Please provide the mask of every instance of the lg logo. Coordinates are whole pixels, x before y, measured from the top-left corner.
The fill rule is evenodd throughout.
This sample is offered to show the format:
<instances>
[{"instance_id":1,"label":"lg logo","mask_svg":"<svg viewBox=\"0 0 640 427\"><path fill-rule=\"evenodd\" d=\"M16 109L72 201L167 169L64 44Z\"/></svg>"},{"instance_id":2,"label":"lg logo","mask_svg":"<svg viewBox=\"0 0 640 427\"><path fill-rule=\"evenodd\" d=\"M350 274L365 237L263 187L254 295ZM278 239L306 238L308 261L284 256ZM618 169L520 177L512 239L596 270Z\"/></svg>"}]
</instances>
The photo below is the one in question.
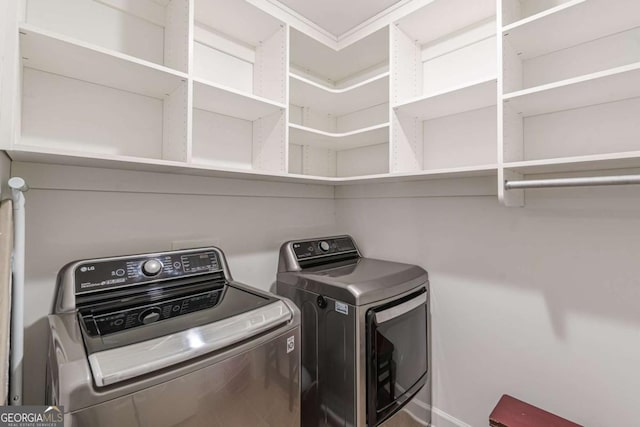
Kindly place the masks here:
<instances>
[{"instance_id":1,"label":"lg logo","mask_svg":"<svg viewBox=\"0 0 640 427\"><path fill-rule=\"evenodd\" d=\"M93 271L95 270L95 266L82 266L80 269L81 272Z\"/></svg>"}]
</instances>

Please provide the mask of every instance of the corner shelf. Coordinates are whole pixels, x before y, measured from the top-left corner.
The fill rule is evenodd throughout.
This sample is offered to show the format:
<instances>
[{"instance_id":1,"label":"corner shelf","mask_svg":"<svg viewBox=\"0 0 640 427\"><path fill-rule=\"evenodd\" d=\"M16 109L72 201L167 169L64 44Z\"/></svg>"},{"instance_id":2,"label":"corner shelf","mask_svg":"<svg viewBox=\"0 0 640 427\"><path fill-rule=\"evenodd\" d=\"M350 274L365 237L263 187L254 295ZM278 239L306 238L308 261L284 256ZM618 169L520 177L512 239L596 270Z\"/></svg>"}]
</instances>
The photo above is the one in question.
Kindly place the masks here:
<instances>
[{"instance_id":1,"label":"corner shelf","mask_svg":"<svg viewBox=\"0 0 640 427\"><path fill-rule=\"evenodd\" d=\"M602 0L573 0L503 27L503 33L504 37L519 56L520 60L525 60L603 37L608 35L626 30L640 25L640 3L636 0L618 0L614 2Z\"/></svg>"},{"instance_id":2,"label":"corner shelf","mask_svg":"<svg viewBox=\"0 0 640 427\"><path fill-rule=\"evenodd\" d=\"M304 177L318 179L335 186L359 184L385 183L434 180L443 179L490 177L497 177L498 166L495 163L494 164L482 165L463 167L436 169L412 172L394 173L386 173L348 177L326 177L295 174L288 174L292 177Z\"/></svg>"},{"instance_id":3,"label":"corner shelf","mask_svg":"<svg viewBox=\"0 0 640 427\"><path fill-rule=\"evenodd\" d=\"M20 46L23 66L34 69L130 92L162 99L180 86L187 78L187 74L154 63L57 34L26 24L21 24L19 28L20 34Z\"/></svg>"},{"instance_id":4,"label":"corner shelf","mask_svg":"<svg viewBox=\"0 0 640 427\"><path fill-rule=\"evenodd\" d=\"M264 98L210 82L203 79L194 78L193 93L193 107L199 109L242 119L250 121L254 121L260 118L286 109L286 105Z\"/></svg>"},{"instance_id":5,"label":"corner shelf","mask_svg":"<svg viewBox=\"0 0 640 427\"><path fill-rule=\"evenodd\" d=\"M633 64L536 87L507 94L503 96L503 101L511 106L515 112L520 113L525 117L561 111L632 98L640 96L640 62Z\"/></svg>"},{"instance_id":6,"label":"corner shelf","mask_svg":"<svg viewBox=\"0 0 640 427\"><path fill-rule=\"evenodd\" d=\"M342 88L332 88L291 72L290 77L290 104L305 107L311 107L316 110L337 115L343 115L377 105L388 102L389 86L389 72L382 73L358 83Z\"/></svg>"},{"instance_id":7,"label":"corner shelf","mask_svg":"<svg viewBox=\"0 0 640 427\"><path fill-rule=\"evenodd\" d=\"M382 66L388 66L389 58L389 34L388 27L384 27L346 46L342 46L337 49L333 46L331 47L298 30L292 24L290 34L290 64L292 69L300 69L320 78L335 82L345 82L367 71L378 69Z\"/></svg>"},{"instance_id":8,"label":"corner shelf","mask_svg":"<svg viewBox=\"0 0 640 427\"><path fill-rule=\"evenodd\" d=\"M332 149L337 151L380 144L389 142L389 123L385 123L365 128L343 133L335 133L327 132L295 124L291 123L289 125L291 143Z\"/></svg>"},{"instance_id":9,"label":"corner shelf","mask_svg":"<svg viewBox=\"0 0 640 427\"><path fill-rule=\"evenodd\" d=\"M465 85L438 93L415 98L393 106L394 110L402 114L411 116L421 120L429 120L450 115L461 113L496 105L497 101L497 78L492 78L487 80L483 80Z\"/></svg>"}]
</instances>

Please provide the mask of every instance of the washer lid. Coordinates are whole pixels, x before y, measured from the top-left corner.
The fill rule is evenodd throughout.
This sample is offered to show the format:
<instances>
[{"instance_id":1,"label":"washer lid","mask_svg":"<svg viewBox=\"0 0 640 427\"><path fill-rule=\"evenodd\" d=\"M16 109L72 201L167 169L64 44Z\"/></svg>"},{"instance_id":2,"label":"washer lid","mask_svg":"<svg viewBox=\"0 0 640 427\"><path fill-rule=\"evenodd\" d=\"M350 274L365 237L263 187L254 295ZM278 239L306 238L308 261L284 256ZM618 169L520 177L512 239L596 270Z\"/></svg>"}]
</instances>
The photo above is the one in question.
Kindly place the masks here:
<instances>
[{"instance_id":1,"label":"washer lid","mask_svg":"<svg viewBox=\"0 0 640 427\"><path fill-rule=\"evenodd\" d=\"M358 258L358 259L309 268L298 272L280 272L277 280L354 305L363 305L389 298L412 289L428 281L427 272L419 266L368 258Z\"/></svg>"},{"instance_id":2,"label":"washer lid","mask_svg":"<svg viewBox=\"0 0 640 427\"><path fill-rule=\"evenodd\" d=\"M175 365L248 339L291 320L292 313L283 301L276 301L266 306L222 320L154 339L90 354L88 359L96 386L107 386Z\"/></svg>"}]
</instances>

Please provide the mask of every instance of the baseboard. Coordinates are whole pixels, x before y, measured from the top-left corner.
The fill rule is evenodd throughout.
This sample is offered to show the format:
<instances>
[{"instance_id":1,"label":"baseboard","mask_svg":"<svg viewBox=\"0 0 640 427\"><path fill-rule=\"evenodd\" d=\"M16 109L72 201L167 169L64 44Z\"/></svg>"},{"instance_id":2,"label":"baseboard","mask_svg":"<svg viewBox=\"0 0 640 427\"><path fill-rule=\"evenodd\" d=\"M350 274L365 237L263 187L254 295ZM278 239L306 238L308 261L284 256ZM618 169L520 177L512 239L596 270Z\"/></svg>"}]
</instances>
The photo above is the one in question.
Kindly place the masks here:
<instances>
[{"instance_id":1,"label":"baseboard","mask_svg":"<svg viewBox=\"0 0 640 427\"><path fill-rule=\"evenodd\" d=\"M426 427L472 427L472 426L437 408L433 407L419 400L414 398L402 409L406 412L418 423ZM429 419L429 411L431 408L431 424L427 423L425 420Z\"/></svg>"}]
</instances>

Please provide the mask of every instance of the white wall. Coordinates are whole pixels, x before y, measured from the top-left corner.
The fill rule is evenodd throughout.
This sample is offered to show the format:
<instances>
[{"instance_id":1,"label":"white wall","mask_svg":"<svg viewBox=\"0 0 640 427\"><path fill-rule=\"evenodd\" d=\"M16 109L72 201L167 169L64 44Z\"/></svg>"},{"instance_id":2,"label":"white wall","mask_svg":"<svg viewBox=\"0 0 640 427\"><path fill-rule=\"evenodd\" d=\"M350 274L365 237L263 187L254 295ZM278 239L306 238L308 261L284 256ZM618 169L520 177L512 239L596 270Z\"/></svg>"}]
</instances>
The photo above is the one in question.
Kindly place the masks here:
<instances>
[{"instance_id":1,"label":"white wall","mask_svg":"<svg viewBox=\"0 0 640 427\"><path fill-rule=\"evenodd\" d=\"M268 290L275 278L279 245L285 240L335 232L333 188L323 186L260 182L149 173L24 164L14 162L14 174L24 176L31 188L27 195L27 219L26 312L25 403L30 404L42 403L47 331L46 316L51 310L56 274L63 265L75 259L171 249L174 241L216 242L226 253L234 279Z\"/></svg>"},{"instance_id":2,"label":"white wall","mask_svg":"<svg viewBox=\"0 0 640 427\"><path fill-rule=\"evenodd\" d=\"M345 187L336 189L336 214L339 227L354 236L365 255L419 264L429 271L431 279L435 422L438 427L457 425L437 415L441 411L475 427L487 426L489 414L501 395L507 393L583 424L593 426L638 425L640 347L640 192L638 188L562 189L528 191L526 208L518 209L500 207L495 197L419 197L419 186L411 184L413 197L402 197L410 184L400 184L395 187ZM430 184L421 183L425 191Z\"/></svg>"},{"instance_id":3,"label":"white wall","mask_svg":"<svg viewBox=\"0 0 640 427\"><path fill-rule=\"evenodd\" d=\"M234 278L268 289L275 277L278 246L286 239L342 232L352 233L366 255L420 264L430 272L432 290L434 397L436 427L456 426L445 414L475 427L487 426L488 415L502 393L508 393L586 425L632 425L636 423L637 392L640 386L637 364L640 359L640 190L634 188L616 189L543 190L527 194L527 206L521 210L499 207L493 180L460 181L460 192L453 181L338 187L274 183L13 163L13 173L25 177L32 189L27 193L27 302L26 403L42 402L46 327L45 316L51 308L56 273L65 262L80 258L169 249L174 241L216 242L227 253ZM440 194L477 194L465 197L422 197Z\"/></svg>"}]
</instances>

